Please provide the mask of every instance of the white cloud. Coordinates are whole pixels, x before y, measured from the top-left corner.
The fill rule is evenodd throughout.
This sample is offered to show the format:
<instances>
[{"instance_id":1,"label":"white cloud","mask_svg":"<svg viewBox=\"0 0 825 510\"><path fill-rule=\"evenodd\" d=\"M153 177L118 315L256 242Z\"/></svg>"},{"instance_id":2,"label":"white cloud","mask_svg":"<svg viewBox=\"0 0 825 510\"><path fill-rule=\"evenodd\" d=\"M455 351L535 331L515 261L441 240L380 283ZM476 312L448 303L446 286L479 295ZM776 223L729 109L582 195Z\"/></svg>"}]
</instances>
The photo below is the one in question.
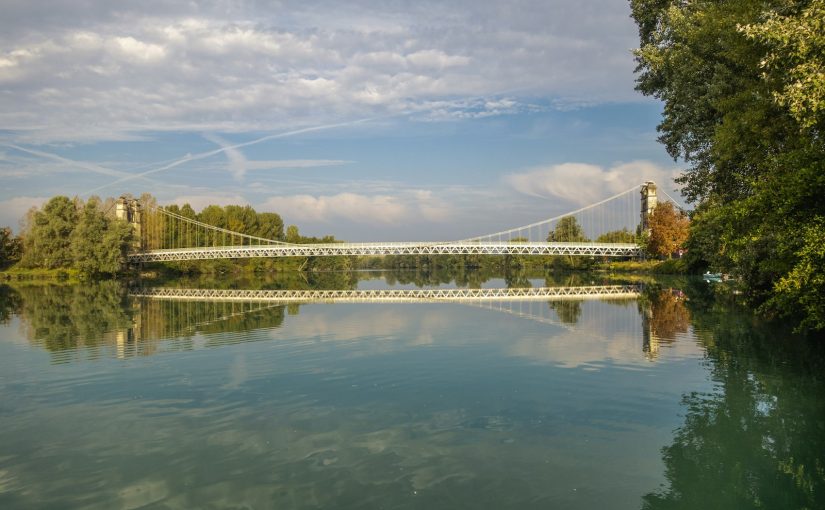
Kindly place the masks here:
<instances>
[{"instance_id":1,"label":"white cloud","mask_svg":"<svg viewBox=\"0 0 825 510\"><path fill-rule=\"evenodd\" d=\"M430 49L418 51L410 54L406 57L406 61L415 66L424 68L443 69L451 67L456 67L465 66L471 63L470 57L455 55L449 55L443 51Z\"/></svg>"},{"instance_id":2,"label":"white cloud","mask_svg":"<svg viewBox=\"0 0 825 510\"><path fill-rule=\"evenodd\" d=\"M160 45L142 42L132 37L113 37L111 46L113 51L131 62L146 62L155 61L161 59L166 56L166 51L164 47ZM79 42L83 45L96 38L95 34L89 34L91 36Z\"/></svg>"},{"instance_id":3,"label":"white cloud","mask_svg":"<svg viewBox=\"0 0 825 510\"><path fill-rule=\"evenodd\" d=\"M259 8L255 2L156 3L91 0L82 17L70 2L23 2L4 12L0 27L0 82L15 86L0 97L0 126L49 140L123 139L131 133L171 130L226 131L271 131L357 118L418 112L423 120L444 120L507 114L524 110L525 98L538 97L588 103L639 99L633 88L633 60L628 50L638 43L627 5L606 0L577 4L564 0L523 0L506 8L494 1L393 3L379 6L371 2L286 2ZM520 94L501 99L503 92L516 90ZM460 98L494 98L470 101Z\"/></svg>"},{"instance_id":4,"label":"white cloud","mask_svg":"<svg viewBox=\"0 0 825 510\"><path fill-rule=\"evenodd\" d=\"M428 221L435 222L439 222L447 220L453 213L452 208L442 200L435 197L432 191L428 190L415 190L413 194L415 198L418 210L421 216Z\"/></svg>"},{"instance_id":5,"label":"white cloud","mask_svg":"<svg viewBox=\"0 0 825 510\"><path fill-rule=\"evenodd\" d=\"M667 169L648 161L635 161L626 163L617 164L609 168L583 163L566 163L532 169L525 172L510 174L504 177L504 181L518 192L526 195L545 198L552 197L561 198L581 206L588 205L648 181L655 181L668 192L675 188L674 179L681 171L675 168Z\"/></svg>"},{"instance_id":6,"label":"white cloud","mask_svg":"<svg viewBox=\"0 0 825 510\"><path fill-rule=\"evenodd\" d=\"M283 212L284 216L300 221L317 222L326 222L336 218L342 218L361 223L395 223L409 217L409 209L394 197L386 195L377 195L369 196L352 193L341 193L336 195L322 196L301 195L272 197L266 201L266 206Z\"/></svg>"},{"instance_id":7,"label":"white cloud","mask_svg":"<svg viewBox=\"0 0 825 510\"><path fill-rule=\"evenodd\" d=\"M395 195L381 194L367 195L349 192L332 195L315 196L306 194L270 197L263 206L279 212L290 221L317 223L326 223L342 219L357 223L370 225L411 224L423 222L438 222L446 220L452 213L452 209L429 190L408 190Z\"/></svg>"}]
</instances>

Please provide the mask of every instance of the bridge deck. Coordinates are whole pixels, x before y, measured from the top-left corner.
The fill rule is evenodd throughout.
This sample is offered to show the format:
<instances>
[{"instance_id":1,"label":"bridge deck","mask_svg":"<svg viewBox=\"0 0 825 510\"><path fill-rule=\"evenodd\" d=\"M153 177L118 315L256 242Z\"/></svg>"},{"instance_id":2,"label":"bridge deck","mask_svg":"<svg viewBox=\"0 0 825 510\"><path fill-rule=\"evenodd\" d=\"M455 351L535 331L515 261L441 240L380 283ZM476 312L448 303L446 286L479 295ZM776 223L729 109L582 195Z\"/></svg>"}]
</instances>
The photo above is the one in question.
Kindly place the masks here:
<instances>
[{"instance_id":1,"label":"bridge deck","mask_svg":"<svg viewBox=\"0 0 825 510\"><path fill-rule=\"evenodd\" d=\"M632 285L608 285L603 286L518 288L514 289L394 289L372 290L245 290L223 289L184 289L159 287L153 288L137 288L130 291L130 296L167 300L300 303L321 302L430 302L537 301L600 299L608 298L613 299L638 298L640 287Z\"/></svg>"},{"instance_id":2,"label":"bridge deck","mask_svg":"<svg viewBox=\"0 0 825 510\"><path fill-rule=\"evenodd\" d=\"M131 254L128 258L130 262L180 261L191 260L230 259L264 257L348 256L385 255L467 255L471 254L488 255L560 255L614 257L630 257L639 255L640 249L638 245L630 243L527 243L489 242L481 243L463 242L433 243L410 242L406 243L345 243L323 244L283 244L172 249L155 250Z\"/></svg>"}]
</instances>

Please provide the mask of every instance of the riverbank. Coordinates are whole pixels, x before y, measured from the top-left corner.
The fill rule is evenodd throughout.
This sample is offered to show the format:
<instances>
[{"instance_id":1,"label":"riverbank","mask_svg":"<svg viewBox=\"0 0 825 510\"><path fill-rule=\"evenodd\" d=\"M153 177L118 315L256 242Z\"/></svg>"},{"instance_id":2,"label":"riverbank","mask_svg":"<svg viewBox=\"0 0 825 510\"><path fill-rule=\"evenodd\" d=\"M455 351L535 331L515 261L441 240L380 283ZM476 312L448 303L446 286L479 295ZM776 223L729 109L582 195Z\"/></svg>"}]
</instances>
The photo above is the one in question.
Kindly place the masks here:
<instances>
[{"instance_id":1,"label":"riverbank","mask_svg":"<svg viewBox=\"0 0 825 510\"><path fill-rule=\"evenodd\" d=\"M81 281L81 274L79 270L71 268L46 269L42 268L24 269L13 266L0 272L0 281L36 281L40 280L47 281Z\"/></svg>"},{"instance_id":2,"label":"riverbank","mask_svg":"<svg viewBox=\"0 0 825 510\"><path fill-rule=\"evenodd\" d=\"M686 275L690 274L684 259L669 259L667 260L636 260L614 261L598 263L593 269L600 272L613 272L634 273L651 274L674 275Z\"/></svg>"},{"instance_id":3,"label":"riverbank","mask_svg":"<svg viewBox=\"0 0 825 510\"><path fill-rule=\"evenodd\" d=\"M219 274L250 275L314 272L349 271L353 269L408 270L425 270L454 269L454 264L443 264L438 260L395 267L382 265L380 258L353 261L348 264L307 264L306 259L296 259L276 264L268 263L234 263L228 260L191 263L154 264L140 270L123 273L118 277L177 277L189 275L215 275ZM465 270L487 272L494 270L503 273L514 270L529 270L543 272L558 270L578 272L598 272L655 275L685 275L689 274L685 261L681 259L661 260L631 260L598 262L580 267L569 267L565 265L550 265L545 260L537 261L525 256L518 266L507 267L503 260L487 264L464 266ZM14 266L0 272L0 281L17 281L39 280L50 281L81 280L88 279L79 270L71 268L46 269L40 268L21 268ZM111 275L102 279L112 279Z\"/></svg>"}]
</instances>

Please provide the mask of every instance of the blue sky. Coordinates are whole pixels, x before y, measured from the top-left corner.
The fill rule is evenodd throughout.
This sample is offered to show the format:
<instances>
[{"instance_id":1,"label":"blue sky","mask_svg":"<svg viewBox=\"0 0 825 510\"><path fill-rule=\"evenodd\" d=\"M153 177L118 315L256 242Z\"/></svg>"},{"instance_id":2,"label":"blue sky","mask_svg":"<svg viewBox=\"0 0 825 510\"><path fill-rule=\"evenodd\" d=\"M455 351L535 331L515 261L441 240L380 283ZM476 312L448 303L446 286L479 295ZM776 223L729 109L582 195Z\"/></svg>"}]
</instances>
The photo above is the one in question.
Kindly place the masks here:
<instances>
[{"instance_id":1,"label":"blue sky","mask_svg":"<svg viewBox=\"0 0 825 510\"><path fill-rule=\"evenodd\" d=\"M348 240L452 239L491 232L560 214L652 178L671 192L679 169L655 140L661 105L634 92L632 52L638 41L627 3L621 0L419 1L372 2L220 0L197 2L75 0L34 1L5 1L0 26L0 225L15 226L28 208L55 194L112 196L151 192L163 203L191 203L197 210L210 203L240 203L275 212L310 236L331 233Z\"/></svg>"}]
</instances>

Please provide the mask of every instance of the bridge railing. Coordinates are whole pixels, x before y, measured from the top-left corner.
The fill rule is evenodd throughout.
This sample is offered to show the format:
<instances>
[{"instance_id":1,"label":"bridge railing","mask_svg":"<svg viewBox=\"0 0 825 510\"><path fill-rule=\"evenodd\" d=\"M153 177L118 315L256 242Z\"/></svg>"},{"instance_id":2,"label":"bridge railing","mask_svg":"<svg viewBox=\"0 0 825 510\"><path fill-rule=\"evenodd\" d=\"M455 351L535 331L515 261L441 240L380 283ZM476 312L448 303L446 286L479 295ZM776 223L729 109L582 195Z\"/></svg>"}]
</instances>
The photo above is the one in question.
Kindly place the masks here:
<instances>
[{"instance_id":1,"label":"bridge railing","mask_svg":"<svg viewBox=\"0 0 825 510\"><path fill-rule=\"evenodd\" d=\"M631 243L566 242L527 242L519 243L487 241L470 241L464 242L446 241L444 242L398 242L326 243L296 244L284 243L276 245L210 246L187 248L177 248L153 250L147 251L152 253L173 252L220 251L273 249L284 250L300 250L309 248L341 250L343 251L360 248L380 248L431 247L458 247L469 246L492 247L513 248L558 246L559 247L574 247L583 246L599 248L638 248L637 244Z\"/></svg>"},{"instance_id":2,"label":"bridge railing","mask_svg":"<svg viewBox=\"0 0 825 510\"><path fill-rule=\"evenodd\" d=\"M195 260L252 258L259 257L313 257L342 256L421 255L550 255L604 257L626 257L638 255L640 249L638 245L627 243L497 243L345 243L323 244L240 246L168 249L129 254L129 260L133 262L153 262Z\"/></svg>"}]
</instances>

